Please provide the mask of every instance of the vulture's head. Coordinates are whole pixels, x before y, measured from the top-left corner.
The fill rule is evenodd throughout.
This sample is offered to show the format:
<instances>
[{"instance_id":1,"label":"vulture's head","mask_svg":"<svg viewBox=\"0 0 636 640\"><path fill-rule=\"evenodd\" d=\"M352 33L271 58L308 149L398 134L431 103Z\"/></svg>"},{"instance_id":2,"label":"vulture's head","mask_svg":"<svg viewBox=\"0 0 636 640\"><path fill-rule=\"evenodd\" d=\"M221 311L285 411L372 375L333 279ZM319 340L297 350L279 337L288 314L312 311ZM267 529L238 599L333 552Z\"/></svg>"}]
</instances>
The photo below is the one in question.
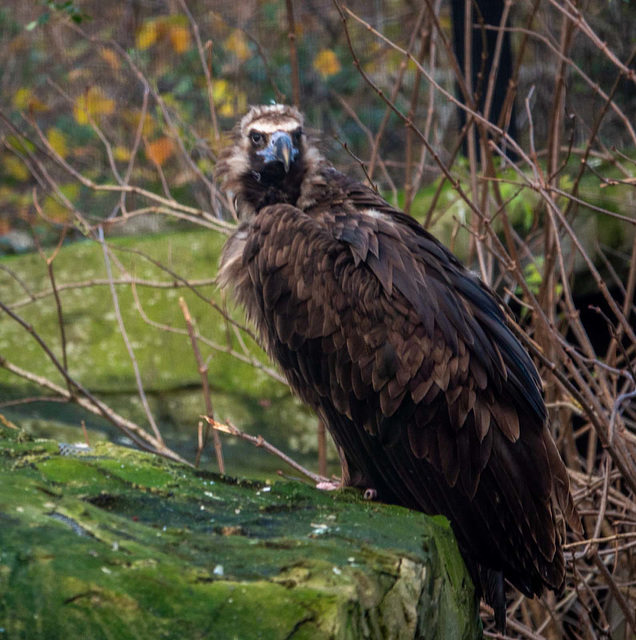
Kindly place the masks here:
<instances>
[{"instance_id":1,"label":"vulture's head","mask_svg":"<svg viewBox=\"0 0 636 640\"><path fill-rule=\"evenodd\" d=\"M306 175L322 160L320 154L309 142L303 128L303 116L297 109L283 105L253 106L237 125L234 136L234 144L224 152L218 163L216 174L221 181L225 190L230 191L237 200L239 212L254 212L267 205L278 203L296 204L301 192Z\"/></svg>"}]
</instances>

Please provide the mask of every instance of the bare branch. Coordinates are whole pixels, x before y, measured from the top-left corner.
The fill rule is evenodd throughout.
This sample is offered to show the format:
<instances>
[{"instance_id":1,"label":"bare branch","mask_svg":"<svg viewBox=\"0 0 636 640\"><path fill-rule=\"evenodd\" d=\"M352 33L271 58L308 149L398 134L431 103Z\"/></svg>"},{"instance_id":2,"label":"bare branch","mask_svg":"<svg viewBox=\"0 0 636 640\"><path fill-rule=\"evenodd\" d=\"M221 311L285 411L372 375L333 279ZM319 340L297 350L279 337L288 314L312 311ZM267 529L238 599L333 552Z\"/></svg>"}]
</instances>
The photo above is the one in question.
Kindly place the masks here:
<instances>
[{"instance_id":1,"label":"bare branch","mask_svg":"<svg viewBox=\"0 0 636 640\"><path fill-rule=\"evenodd\" d=\"M163 439L153 416L145 394L138 364L124 324L120 309L118 296L114 285L112 282L112 273L108 249L103 237L103 230L100 226L99 231L99 240L102 247L104 262L106 267L113 304L119 328L131 361L141 402L149 422L158 441L163 445Z\"/></svg>"},{"instance_id":2,"label":"bare branch","mask_svg":"<svg viewBox=\"0 0 636 640\"><path fill-rule=\"evenodd\" d=\"M289 42L289 53L291 69L293 103L298 109L301 103L300 82L300 78L296 42L296 30L293 4L293 0L286 0L287 24L288 31L287 35Z\"/></svg>"},{"instance_id":3,"label":"bare branch","mask_svg":"<svg viewBox=\"0 0 636 640\"><path fill-rule=\"evenodd\" d=\"M303 467L277 448L266 441L260 436L252 436L241 431L231 423L225 424L218 423L213 419L206 416L202 416L212 427L216 431L239 437L257 446L278 457L293 468L310 479L316 484L324 482L330 482L329 478L314 473Z\"/></svg>"},{"instance_id":4,"label":"bare branch","mask_svg":"<svg viewBox=\"0 0 636 640\"><path fill-rule=\"evenodd\" d=\"M180 296L179 303L185 320L193 351L197 364L202 383L202 388L206 409L206 414L209 419L214 419L214 413L211 399L208 375L208 369L207 364L203 361L198 344L198 333L195 329L190 311L184 298ZM225 474L225 467L221 443L217 432L213 430L213 437L216 456L218 467L221 474ZM206 430L205 435L197 451L195 463L195 467L198 467L203 449L207 441L209 433L209 421Z\"/></svg>"}]
</instances>

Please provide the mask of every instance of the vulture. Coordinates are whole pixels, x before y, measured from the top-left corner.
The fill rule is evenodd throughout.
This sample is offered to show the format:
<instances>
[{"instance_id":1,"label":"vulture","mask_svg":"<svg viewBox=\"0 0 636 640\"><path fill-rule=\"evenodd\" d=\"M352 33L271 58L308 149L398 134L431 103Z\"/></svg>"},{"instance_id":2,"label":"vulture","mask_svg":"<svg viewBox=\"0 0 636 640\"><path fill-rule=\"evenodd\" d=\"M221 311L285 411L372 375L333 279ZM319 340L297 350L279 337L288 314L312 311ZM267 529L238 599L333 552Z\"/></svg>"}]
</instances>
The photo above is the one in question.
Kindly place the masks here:
<instances>
[{"instance_id":1,"label":"vulture","mask_svg":"<svg viewBox=\"0 0 636 640\"><path fill-rule=\"evenodd\" d=\"M336 170L323 156L303 127L303 116L297 109L283 105L253 106L236 126L234 141L218 161L217 176L236 207L241 222L223 247L218 280L244 309L267 353L278 364L294 393L311 406L330 431L340 453L343 485L365 488L380 500L431 514L443 514L450 522L476 590L494 609L496 627L504 630L506 617L505 581L530 598L548 589L560 593L566 577L557 510L575 531L582 527L570 493L567 471L550 433L540 377L531 359L509 327L506 313L496 294L414 219L393 207L367 185Z\"/></svg>"}]
</instances>

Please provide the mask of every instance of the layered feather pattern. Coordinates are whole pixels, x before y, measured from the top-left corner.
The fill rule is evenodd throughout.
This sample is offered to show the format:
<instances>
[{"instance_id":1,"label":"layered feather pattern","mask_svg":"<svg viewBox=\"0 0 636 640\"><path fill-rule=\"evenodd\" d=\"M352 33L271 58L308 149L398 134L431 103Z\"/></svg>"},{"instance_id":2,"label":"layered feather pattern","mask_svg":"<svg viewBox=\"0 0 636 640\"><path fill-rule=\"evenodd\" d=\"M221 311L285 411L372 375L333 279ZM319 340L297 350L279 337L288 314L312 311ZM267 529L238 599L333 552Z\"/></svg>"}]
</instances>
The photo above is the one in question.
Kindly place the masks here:
<instances>
[{"instance_id":1,"label":"layered feather pattern","mask_svg":"<svg viewBox=\"0 0 636 640\"><path fill-rule=\"evenodd\" d=\"M225 246L220 281L233 289L260 333L264 347L281 368L294 391L323 418L343 454L343 475L352 484L376 489L381 499L449 518L475 583L495 608L499 627L505 618L504 577L529 597L547 588L559 591L564 584L565 570L554 505L558 506L573 529L581 528L569 491L568 476L549 432L539 376L529 356L507 326L506 315L495 295L415 220L394 209L370 189L321 162L297 172L302 178L300 199L258 206ZM241 176L233 176L233 185L240 185Z\"/></svg>"}]
</instances>

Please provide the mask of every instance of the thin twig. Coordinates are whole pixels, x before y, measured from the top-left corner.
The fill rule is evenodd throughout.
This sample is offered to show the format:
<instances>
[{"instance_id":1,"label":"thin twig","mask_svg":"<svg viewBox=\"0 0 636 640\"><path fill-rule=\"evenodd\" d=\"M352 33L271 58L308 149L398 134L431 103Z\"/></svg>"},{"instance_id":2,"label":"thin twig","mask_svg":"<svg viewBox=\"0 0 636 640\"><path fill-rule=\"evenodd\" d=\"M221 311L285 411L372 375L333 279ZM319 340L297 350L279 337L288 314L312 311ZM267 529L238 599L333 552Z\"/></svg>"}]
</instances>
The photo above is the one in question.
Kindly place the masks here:
<instances>
[{"instance_id":1,"label":"thin twig","mask_svg":"<svg viewBox=\"0 0 636 640\"><path fill-rule=\"evenodd\" d=\"M326 477L327 473L327 451L326 428L323 421L319 419L317 432L318 434L318 468L320 476Z\"/></svg>"},{"instance_id":2,"label":"thin twig","mask_svg":"<svg viewBox=\"0 0 636 640\"><path fill-rule=\"evenodd\" d=\"M10 362L0 354L0 366L13 374L54 393L61 398L75 403L94 414L103 416L128 436L141 448L178 462L191 466L189 462L154 438L145 430L131 421L119 415L107 405L98 399L78 382L71 379L74 386L83 397L73 396L64 388L43 377L26 370ZM37 341L60 372L64 373L56 359L46 344L32 327L14 315L0 302L0 307L23 326Z\"/></svg>"},{"instance_id":3,"label":"thin twig","mask_svg":"<svg viewBox=\"0 0 636 640\"><path fill-rule=\"evenodd\" d=\"M179 305L183 314L192 348L197 364L202 383L202 388L206 409L207 416L214 421L214 414L210 391L208 376L208 367L202 358L198 343L198 336L194 326L193 320L184 297L179 297ZM221 474L225 474L225 467L221 442L217 432L213 430L213 437L216 456L218 467ZM196 452L195 465L198 469L202 452L207 442L210 427L208 422L206 428L205 435Z\"/></svg>"},{"instance_id":4,"label":"thin twig","mask_svg":"<svg viewBox=\"0 0 636 640\"><path fill-rule=\"evenodd\" d=\"M39 254L45 262L55 301L62 354L62 362L65 369L68 370L68 362L66 332L61 302L58 289L57 287L53 263L65 239L67 230L65 226L62 231L56 247L51 256L47 258L44 252L34 229L32 227L32 234ZM36 189L34 188L32 192L33 202L34 206L38 212L42 211L38 202ZM71 384L67 382L67 386L69 393L73 394L73 388Z\"/></svg>"},{"instance_id":5,"label":"thin twig","mask_svg":"<svg viewBox=\"0 0 636 640\"><path fill-rule=\"evenodd\" d=\"M287 464L310 479L317 484L332 481L328 478L314 473L308 470L285 454L273 445L269 443L260 436L253 436L241 431L235 426L228 421L228 424L217 423L214 419L202 416L212 427L214 430L241 438L277 456Z\"/></svg>"},{"instance_id":6,"label":"thin twig","mask_svg":"<svg viewBox=\"0 0 636 640\"><path fill-rule=\"evenodd\" d=\"M405 54L401 62L398 70L398 74L392 88L390 100L394 102L402 85L408 64L410 52L414 49L417 37L420 32L426 13L426 6L422 5L414 26L412 30ZM374 139L371 151L371 156L369 161L368 172L370 176L370 181L373 176L378 156L380 142L384 134L391 112L390 108L387 107Z\"/></svg>"},{"instance_id":7,"label":"thin twig","mask_svg":"<svg viewBox=\"0 0 636 640\"><path fill-rule=\"evenodd\" d=\"M29 297L30 301L35 301L36 299L30 288L23 279L10 268L4 264L0 264L0 270L2 270L9 274L20 286L27 294Z\"/></svg>"},{"instance_id":8,"label":"thin twig","mask_svg":"<svg viewBox=\"0 0 636 640\"><path fill-rule=\"evenodd\" d=\"M287 36L289 41L289 50L291 71L292 91L293 103L295 107L300 108L301 101L300 80L297 52L297 39L293 4L293 0L286 0L287 24L288 32Z\"/></svg>"},{"instance_id":9,"label":"thin twig","mask_svg":"<svg viewBox=\"0 0 636 640\"><path fill-rule=\"evenodd\" d=\"M197 288L215 285L216 279L212 278L197 280L190 280L188 286L184 282L176 281L156 281L126 277L120 278L113 278L112 283L116 286L137 286L162 290L186 288L190 286ZM109 286L110 282L107 279L99 278L77 282L57 283L57 289L58 293L63 291L72 290L79 290L87 288ZM54 295L53 289L46 289L33 293L29 292L31 297L19 300L8 305L11 309L15 310Z\"/></svg>"},{"instance_id":10,"label":"thin twig","mask_svg":"<svg viewBox=\"0 0 636 640\"><path fill-rule=\"evenodd\" d=\"M287 385L286 379L274 369L265 365L254 356L247 348L243 341L240 333L236 326L231 325L235 331L243 350L243 354L233 349L231 345L223 346L199 334L197 339L202 342L214 350L228 355L261 371L278 382ZM135 283L131 281L131 288L136 308L144 322L162 331L187 336L189 331L155 321L148 317L141 304Z\"/></svg>"},{"instance_id":11,"label":"thin twig","mask_svg":"<svg viewBox=\"0 0 636 640\"><path fill-rule=\"evenodd\" d=\"M160 443L164 444L162 436L155 421L146 397L137 360L126 330L120 308L119 301L115 286L112 282L112 272L109 254L103 235L103 230L100 226L99 231L99 240L101 244L104 258L104 261L110 285L110 289L115 313L119 328L131 361L141 402L155 436Z\"/></svg>"},{"instance_id":12,"label":"thin twig","mask_svg":"<svg viewBox=\"0 0 636 640\"><path fill-rule=\"evenodd\" d=\"M194 35L201 66L204 72L208 97L208 101L213 134L216 142L220 141L220 134L213 95L212 70L211 60L212 54L212 44L209 40L204 47L201 40L199 28L197 23L189 9L185 0L179 0L182 9L187 17ZM205 49L208 49L210 54L210 63L206 60L205 53Z\"/></svg>"}]
</instances>

